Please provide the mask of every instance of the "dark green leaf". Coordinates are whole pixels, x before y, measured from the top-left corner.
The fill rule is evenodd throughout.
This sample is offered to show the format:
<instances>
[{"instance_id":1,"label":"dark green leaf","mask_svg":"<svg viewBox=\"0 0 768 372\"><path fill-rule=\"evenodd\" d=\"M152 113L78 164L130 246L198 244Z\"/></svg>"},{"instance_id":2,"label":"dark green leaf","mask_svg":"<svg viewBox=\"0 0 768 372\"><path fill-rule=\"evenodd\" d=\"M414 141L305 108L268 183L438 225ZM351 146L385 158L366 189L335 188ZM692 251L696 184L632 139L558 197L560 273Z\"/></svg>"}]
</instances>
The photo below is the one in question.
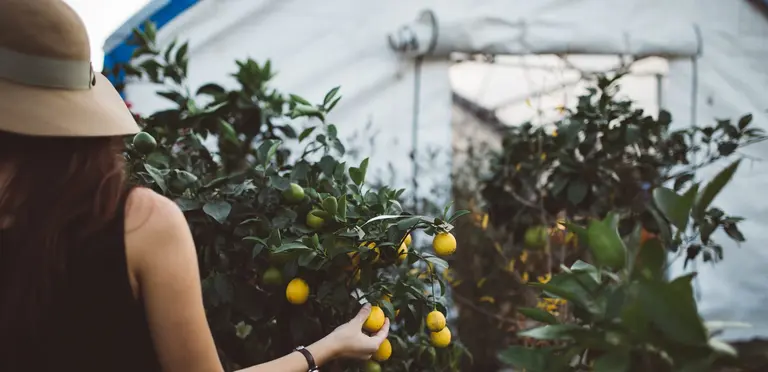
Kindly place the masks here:
<instances>
[{"instance_id":1,"label":"dark green leaf","mask_svg":"<svg viewBox=\"0 0 768 372\"><path fill-rule=\"evenodd\" d=\"M162 190L165 194L169 191L165 182L164 175L162 171L146 163L145 162L144 167L150 176L154 181Z\"/></svg>"},{"instance_id":2,"label":"dark green leaf","mask_svg":"<svg viewBox=\"0 0 768 372\"><path fill-rule=\"evenodd\" d=\"M550 362L553 358L554 355L551 349L533 349L520 346L512 346L498 353L498 359L503 363L507 365L513 366L521 370L532 372L549 372L553 369L548 369Z\"/></svg>"},{"instance_id":3,"label":"dark green leaf","mask_svg":"<svg viewBox=\"0 0 768 372\"><path fill-rule=\"evenodd\" d=\"M449 218L447 222L450 223L452 223L459 218L463 216L471 213L470 211L466 210L460 210L458 211L457 211Z\"/></svg>"},{"instance_id":4,"label":"dark green leaf","mask_svg":"<svg viewBox=\"0 0 768 372\"><path fill-rule=\"evenodd\" d=\"M203 207L203 211L208 215L213 218L220 223L224 223L229 215L231 211L232 207L228 202L219 200L220 201L213 201L206 203Z\"/></svg>"},{"instance_id":5,"label":"dark green leaf","mask_svg":"<svg viewBox=\"0 0 768 372\"><path fill-rule=\"evenodd\" d=\"M630 361L629 354L625 352L610 352L601 356L595 360L594 368L594 372L624 372L628 370L630 365Z\"/></svg>"},{"instance_id":6,"label":"dark green leaf","mask_svg":"<svg viewBox=\"0 0 768 372\"><path fill-rule=\"evenodd\" d=\"M272 251L273 255L274 254L293 251L313 251L313 249L309 247L302 243L297 242L288 243L284 244Z\"/></svg>"},{"instance_id":7,"label":"dark green leaf","mask_svg":"<svg viewBox=\"0 0 768 372\"><path fill-rule=\"evenodd\" d=\"M662 187L654 188L653 195L656 205L672 223L676 227L681 230L685 230L688 224L690 211L693 205L699 186L695 184L682 196L669 189Z\"/></svg>"},{"instance_id":8,"label":"dark green leaf","mask_svg":"<svg viewBox=\"0 0 768 372\"><path fill-rule=\"evenodd\" d=\"M746 240L744 236L739 230L736 224L734 223L727 223L723 225L724 230L728 236L732 239L737 242L742 242L746 241Z\"/></svg>"},{"instance_id":9,"label":"dark green leaf","mask_svg":"<svg viewBox=\"0 0 768 372\"><path fill-rule=\"evenodd\" d=\"M311 105L311 103L305 99L299 96L294 94L290 94L289 96L292 101L299 104L306 105Z\"/></svg>"},{"instance_id":10,"label":"dark green leaf","mask_svg":"<svg viewBox=\"0 0 768 372\"><path fill-rule=\"evenodd\" d=\"M638 299L649 320L655 324L661 332L674 341L689 345L705 345L707 341L707 334L697 310L692 288L690 282L690 277L681 277L670 283L655 281L645 281L640 283L638 294Z\"/></svg>"},{"instance_id":11,"label":"dark green leaf","mask_svg":"<svg viewBox=\"0 0 768 372\"><path fill-rule=\"evenodd\" d=\"M646 278L651 279L659 279L663 278L664 273L663 269L666 261L666 252L659 239L650 239L645 242L639 251L635 263L635 269Z\"/></svg>"},{"instance_id":12,"label":"dark green leaf","mask_svg":"<svg viewBox=\"0 0 768 372\"><path fill-rule=\"evenodd\" d=\"M599 221L594 220L590 222L587 232L589 240L589 246L597 263L599 264L617 269L623 268L626 263L626 248L622 239L618 231L615 227L610 226L612 222L607 220Z\"/></svg>"},{"instance_id":13,"label":"dark green leaf","mask_svg":"<svg viewBox=\"0 0 768 372\"><path fill-rule=\"evenodd\" d=\"M210 83L202 86L197 90L196 95L200 95L203 94L213 96L221 95L226 93L226 90L221 86L217 84Z\"/></svg>"},{"instance_id":14,"label":"dark green leaf","mask_svg":"<svg viewBox=\"0 0 768 372\"><path fill-rule=\"evenodd\" d=\"M740 118L739 123L738 121L738 126L740 130L744 130L751 122L753 118L753 114L747 114Z\"/></svg>"},{"instance_id":15,"label":"dark green leaf","mask_svg":"<svg viewBox=\"0 0 768 372\"><path fill-rule=\"evenodd\" d=\"M577 205L583 201L587 194L588 189L588 185L584 181L580 179L570 180L570 182L568 185L568 201L574 205Z\"/></svg>"},{"instance_id":16,"label":"dark green leaf","mask_svg":"<svg viewBox=\"0 0 768 372\"><path fill-rule=\"evenodd\" d=\"M518 308L518 312L522 314L528 318L540 322L550 324L557 324L558 322L554 315L546 311L535 308L531 308L522 307Z\"/></svg>"},{"instance_id":17,"label":"dark green leaf","mask_svg":"<svg viewBox=\"0 0 768 372\"><path fill-rule=\"evenodd\" d=\"M293 127L289 125L285 125L281 126L276 126L275 128L281 131L287 138L292 139L296 139L297 135Z\"/></svg>"},{"instance_id":18,"label":"dark green leaf","mask_svg":"<svg viewBox=\"0 0 768 372\"><path fill-rule=\"evenodd\" d=\"M695 217L699 220L703 217L705 212L715 198L730 181L737 169L741 161L740 158L724 169L713 178L711 182L707 184L699 194L694 207L694 211Z\"/></svg>"},{"instance_id":19,"label":"dark green leaf","mask_svg":"<svg viewBox=\"0 0 768 372\"><path fill-rule=\"evenodd\" d=\"M301 142L305 139L312 134L312 132L318 127L311 127L304 129L301 133L298 138L299 142Z\"/></svg>"},{"instance_id":20,"label":"dark green leaf","mask_svg":"<svg viewBox=\"0 0 768 372\"><path fill-rule=\"evenodd\" d=\"M324 98L324 104L327 105L334 99L340 88L340 86L336 86L338 87L335 87L328 92Z\"/></svg>"},{"instance_id":21,"label":"dark green leaf","mask_svg":"<svg viewBox=\"0 0 768 372\"><path fill-rule=\"evenodd\" d=\"M350 177L357 186L362 185L365 179L366 174L368 166L369 158L365 158L361 163L359 167L351 167L349 170Z\"/></svg>"}]
</instances>

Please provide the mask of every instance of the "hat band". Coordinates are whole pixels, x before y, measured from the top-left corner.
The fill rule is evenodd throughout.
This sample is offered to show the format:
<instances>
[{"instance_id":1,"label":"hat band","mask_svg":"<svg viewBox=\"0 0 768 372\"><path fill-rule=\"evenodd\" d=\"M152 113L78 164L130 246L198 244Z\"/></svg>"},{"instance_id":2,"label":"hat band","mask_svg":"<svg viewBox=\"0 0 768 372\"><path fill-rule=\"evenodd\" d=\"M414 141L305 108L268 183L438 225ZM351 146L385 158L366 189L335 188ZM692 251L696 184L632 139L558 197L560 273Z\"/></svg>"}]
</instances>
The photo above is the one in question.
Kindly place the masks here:
<instances>
[{"instance_id":1,"label":"hat band","mask_svg":"<svg viewBox=\"0 0 768 372\"><path fill-rule=\"evenodd\" d=\"M95 83L95 76L91 62L56 59L24 54L5 48L0 47L0 78L20 84L39 87L74 90L89 90Z\"/></svg>"}]
</instances>

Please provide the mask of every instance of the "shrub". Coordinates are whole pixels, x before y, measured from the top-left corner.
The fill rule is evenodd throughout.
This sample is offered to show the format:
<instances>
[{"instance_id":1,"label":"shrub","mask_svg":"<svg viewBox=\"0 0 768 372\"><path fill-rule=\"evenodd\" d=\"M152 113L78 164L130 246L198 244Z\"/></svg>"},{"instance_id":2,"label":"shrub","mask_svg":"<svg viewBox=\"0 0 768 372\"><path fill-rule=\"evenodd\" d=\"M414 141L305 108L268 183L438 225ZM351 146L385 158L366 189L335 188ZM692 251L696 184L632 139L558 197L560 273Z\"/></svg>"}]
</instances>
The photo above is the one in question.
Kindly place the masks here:
<instances>
[{"instance_id":1,"label":"shrub","mask_svg":"<svg viewBox=\"0 0 768 372\"><path fill-rule=\"evenodd\" d=\"M295 95L284 95L268 86L274 72L269 62L261 64L249 59L237 62L237 89L228 90L218 84L205 84L193 96L186 85L187 45L174 43L161 52L154 43L154 28L151 24L133 34L138 45L131 64L118 67L113 73L148 79L166 87L157 94L174 102L176 107L140 119L144 132L130 142L126 154L131 180L174 199L186 215L197 246L206 312L226 369L263 362L284 355L298 345L311 343L352 317L364 301L378 305L392 322L391 341L394 351L390 360L380 362L388 371L456 371L464 350L456 339L446 348L433 347L424 321L428 313L436 309L446 315L445 288L437 272L448 266L446 261L416 246L406 247L410 234L417 230L432 236L453 230L451 223L465 212L450 213L447 207L440 218L413 215L404 211L398 199L404 192L384 186L375 189L366 185L368 159L351 167L342 159L346 149L337 136L336 126L324 120L340 99L338 87L330 90L319 105ZM323 368L330 371L352 371L363 367L363 363L340 361ZM302 129L295 125L300 119L306 122Z\"/></svg>"},{"instance_id":2,"label":"shrub","mask_svg":"<svg viewBox=\"0 0 768 372\"><path fill-rule=\"evenodd\" d=\"M477 359L491 363L490 350L495 346L518 343L515 332L528 326L514 310L519 305L548 307L564 316L569 314L558 303L540 304L523 284L530 282L547 282L562 264L569 267L578 260L598 259L574 233L565 229L564 220L583 224L593 219L604 219L610 211L622 215L619 230L624 237L639 225L645 237L660 236L664 239L664 247L684 259L686 264L695 259L715 262L723 258L723 247L712 238L714 231L723 231L735 242L745 241L737 226L741 219L711 205L696 211L697 219L687 226L687 234L671 234L672 225L680 216L665 217L659 204L653 202L652 190L660 189L662 199L674 192L693 191L697 175L702 168L722 161L739 157L738 149L766 139L763 130L751 125L751 115L745 115L737 121L721 120L709 126L673 128L671 115L663 110L655 118L635 107L632 101L618 97L622 73L611 76L595 76L592 85L573 108L560 108L562 119L548 126L524 125L503 129L501 149L490 156L483 155L474 161L491 168L479 178L473 177L466 184L480 183L468 189L458 189L455 194L470 200L457 200L458 206L472 210L474 217L457 223L459 244L466 248L457 254L454 267L460 284L455 289L455 300L465 299L470 305L483 299L478 306L467 305L468 312L460 312L459 329L485 329L486 333L476 336L465 333L464 340ZM704 200L711 190L698 192ZM733 173L725 173L721 177L731 177ZM658 188L666 184L671 190Z\"/></svg>"},{"instance_id":3,"label":"shrub","mask_svg":"<svg viewBox=\"0 0 768 372\"><path fill-rule=\"evenodd\" d=\"M517 310L532 320L548 324L519 333L521 337L538 341L535 348L515 346L500 353L500 360L528 371L582 371L586 370L620 372L631 371L709 371L715 362L725 356L735 356L735 349L712 337L698 314L691 281L695 274L690 274L670 280L666 279L666 246L670 241L669 237L646 237L639 222L630 234L623 236L619 233L621 215L610 213L602 220L592 219L586 228L578 225L568 226L592 252L596 265L578 261L551 278L547 283L530 283L542 291L544 303L567 303L574 318L562 321L545 308L521 308ZM653 197L664 218L672 223L674 235L685 238L691 226L702 226L704 213L713 199L728 182L738 166L736 161L702 188L696 183L682 195L661 187L653 191Z\"/></svg>"}]
</instances>

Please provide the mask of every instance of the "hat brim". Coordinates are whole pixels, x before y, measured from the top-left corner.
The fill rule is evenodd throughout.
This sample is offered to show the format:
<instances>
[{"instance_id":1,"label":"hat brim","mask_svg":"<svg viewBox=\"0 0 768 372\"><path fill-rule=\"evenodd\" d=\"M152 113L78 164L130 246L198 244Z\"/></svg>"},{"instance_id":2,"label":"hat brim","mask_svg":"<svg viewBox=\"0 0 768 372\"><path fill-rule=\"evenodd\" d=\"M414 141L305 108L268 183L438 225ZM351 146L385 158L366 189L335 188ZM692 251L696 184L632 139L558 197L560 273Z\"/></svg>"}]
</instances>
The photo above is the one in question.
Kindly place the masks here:
<instances>
[{"instance_id":1,"label":"hat brim","mask_svg":"<svg viewBox=\"0 0 768 372\"><path fill-rule=\"evenodd\" d=\"M97 72L95 85L88 90L68 90L36 87L23 85L0 79L0 130L21 134L35 136L74 137L96 137L128 135L138 133L140 129L122 98L110 82L101 74Z\"/></svg>"}]
</instances>

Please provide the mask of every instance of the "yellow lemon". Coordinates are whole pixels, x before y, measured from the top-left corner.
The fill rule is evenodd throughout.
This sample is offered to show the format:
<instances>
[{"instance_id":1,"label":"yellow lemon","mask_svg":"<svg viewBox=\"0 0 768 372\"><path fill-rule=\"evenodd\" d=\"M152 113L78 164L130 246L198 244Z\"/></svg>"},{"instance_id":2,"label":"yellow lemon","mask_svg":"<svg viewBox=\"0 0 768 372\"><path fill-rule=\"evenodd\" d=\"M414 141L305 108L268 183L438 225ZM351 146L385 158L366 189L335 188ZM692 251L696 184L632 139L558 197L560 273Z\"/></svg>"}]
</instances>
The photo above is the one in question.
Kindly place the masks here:
<instances>
[{"instance_id":1,"label":"yellow lemon","mask_svg":"<svg viewBox=\"0 0 768 372\"><path fill-rule=\"evenodd\" d=\"M392 352L392 346L389 340L385 339L381 344L375 353L372 355L372 359L376 361L381 362L388 360L391 356Z\"/></svg>"},{"instance_id":2,"label":"yellow lemon","mask_svg":"<svg viewBox=\"0 0 768 372\"><path fill-rule=\"evenodd\" d=\"M360 257L358 252L347 252L347 256L348 256L351 262L350 264L344 267L344 270L349 271L351 271L359 266L360 262Z\"/></svg>"},{"instance_id":3,"label":"yellow lemon","mask_svg":"<svg viewBox=\"0 0 768 372\"><path fill-rule=\"evenodd\" d=\"M432 332L430 335L430 340L432 345L437 348L445 348L450 344L451 340L451 332L447 326L438 332Z\"/></svg>"},{"instance_id":4,"label":"yellow lemon","mask_svg":"<svg viewBox=\"0 0 768 372\"><path fill-rule=\"evenodd\" d=\"M443 330L446 326L446 319L444 315L440 312L436 310L434 310L427 315L426 320L427 327L430 331L434 332L438 332Z\"/></svg>"},{"instance_id":5,"label":"yellow lemon","mask_svg":"<svg viewBox=\"0 0 768 372\"><path fill-rule=\"evenodd\" d=\"M397 259L398 263L401 263L405 261L408 255L408 249L407 245L404 243L398 248L397 253Z\"/></svg>"},{"instance_id":6,"label":"yellow lemon","mask_svg":"<svg viewBox=\"0 0 768 372\"><path fill-rule=\"evenodd\" d=\"M286 298L291 304L298 305L304 304L307 300L309 295L309 287L306 281L300 278L296 278L290 281L286 289Z\"/></svg>"},{"instance_id":7,"label":"yellow lemon","mask_svg":"<svg viewBox=\"0 0 768 372\"><path fill-rule=\"evenodd\" d=\"M456 239L452 234L448 233L440 233L435 236L433 243L433 248L435 252L438 256L448 256L454 253L456 249L457 245Z\"/></svg>"},{"instance_id":8,"label":"yellow lemon","mask_svg":"<svg viewBox=\"0 0 768 372\"><path fill-rule=\"evenodd\" d=\"M409 234L405 237L404 242L406 246L410 246L412 242L412 238L411 234Z\"/></svg>"},{"instance_id":9,"label":"yellow lemon","mask_svg":"<svg viewBox=\"0 0 768 372\"><path fill-rule=\"evenodd\" d=\"M379 261L380 255L380 250L376 245L374 242L365 242L360 245L361 247L365 246L369 248L369 249L373 249L375 253L375 255L374 259L372 263L376 263Z\"/></svg>"},{"instance_id":10,"label":"yellow lemon","mask_svg":"<svg viewBox=\"0 0 768 372\"><path fill-rule=\"evenodd\" d=\"M373 333L378 332L383 326L385 322L385 315L382 309L378 306L372 306L371 311L363 326L366 331Z\"/></svg>"}]
</instances>

